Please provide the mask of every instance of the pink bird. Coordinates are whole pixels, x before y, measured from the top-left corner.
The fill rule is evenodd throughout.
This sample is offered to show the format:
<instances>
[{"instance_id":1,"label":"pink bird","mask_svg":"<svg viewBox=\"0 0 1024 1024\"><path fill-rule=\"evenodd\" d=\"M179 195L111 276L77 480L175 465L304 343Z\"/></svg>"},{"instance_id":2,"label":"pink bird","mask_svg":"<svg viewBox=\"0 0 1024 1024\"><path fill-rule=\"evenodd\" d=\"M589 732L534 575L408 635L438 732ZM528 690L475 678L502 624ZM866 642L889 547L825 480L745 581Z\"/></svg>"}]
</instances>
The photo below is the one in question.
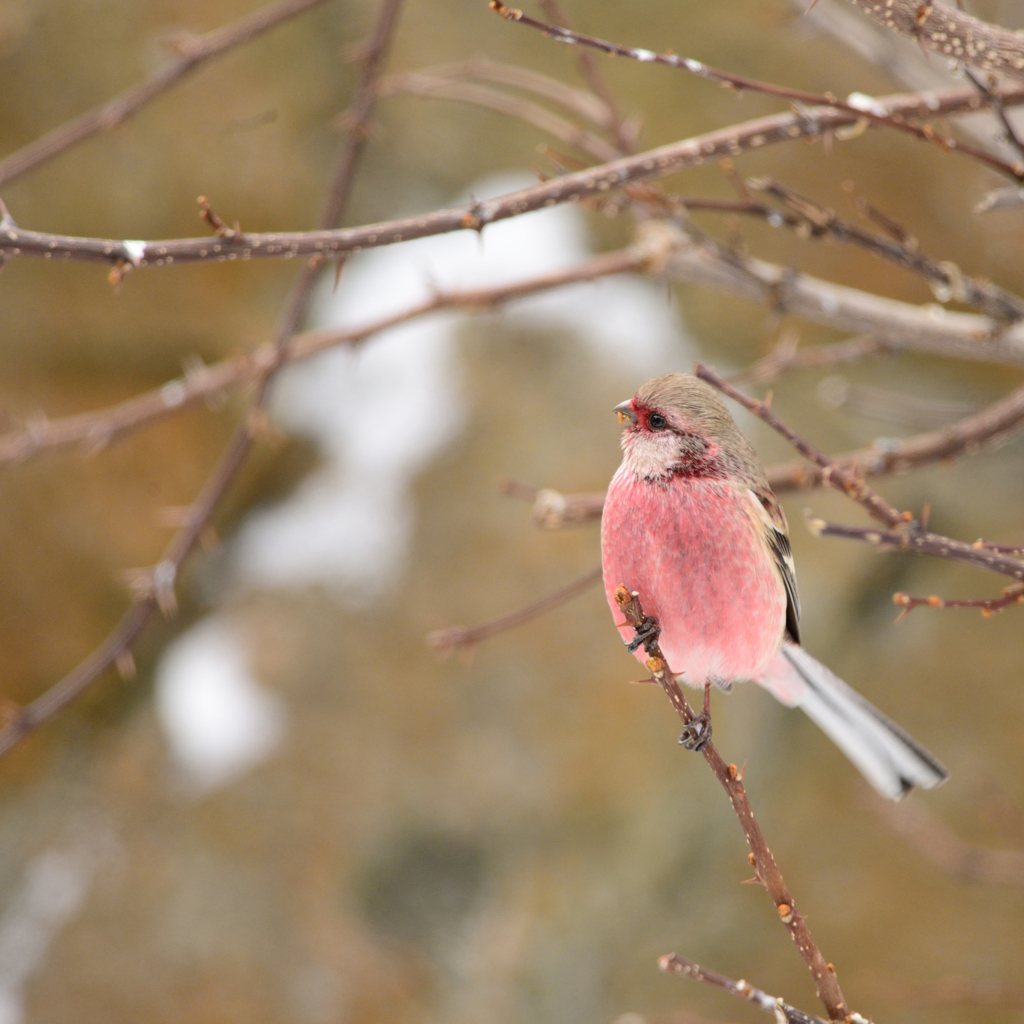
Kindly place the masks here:
<instances>
[{"instance_id":1,"label":"pink bird","mask_svg":"<svg viewBox=\"0 0 1024 1024\"><path fill-rule=\"evenodd\" d=\"M602 517L602 562L606 594L617 624L622 616L613 594L620 584L638 593L645 613L658 622L662 652L676 677L695 687L730 689L735 681L753 680L787 706L800 706L846 754L881 795L898 800L915 786L931 788L948 778L947 770L909 735L800 647L799 624L800 606L785 516L754 450L713 388L693 376L675 372L654 377L615 410L625 425L622 436L624 458L609 487ZM619 632L641 662L646 656L631 626L622 624Z\"/></svg>"}]
</instances>

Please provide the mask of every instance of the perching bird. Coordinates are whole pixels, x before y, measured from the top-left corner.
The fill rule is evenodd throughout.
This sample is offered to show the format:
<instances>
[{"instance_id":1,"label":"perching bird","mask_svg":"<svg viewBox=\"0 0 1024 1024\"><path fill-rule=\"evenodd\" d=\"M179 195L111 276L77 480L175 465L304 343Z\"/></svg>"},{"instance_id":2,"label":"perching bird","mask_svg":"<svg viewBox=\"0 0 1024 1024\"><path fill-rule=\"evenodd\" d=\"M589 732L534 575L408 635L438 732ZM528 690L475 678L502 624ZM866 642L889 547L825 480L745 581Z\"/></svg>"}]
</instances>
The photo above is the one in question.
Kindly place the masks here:
<instances>
[{"instance_id":1,"label":"perching bird","mask_svg":"<svg viewBox=\"0 0 1024 1024\"><path fill-rule=\"evenodd\" d=\"M693 376L675 372L653 378L615 409L625 426L622 436L623 460L609 487L602 517L602 559L605 590L617 624L623 618L613 593L620 584L638 593L645 613L660 625L660 646L670 669L684 682L702 688L709 683L728 691L736 680L754 680L787 706L800 706L848 756L880 794L897 800L915 786L931 788L948 778L947 770L918 743L800 646L800 606L785 516L768 483L762 464L713 388ZM626 642L634 640L632 626L618 625Z\"/></svg>"}]
</instances>

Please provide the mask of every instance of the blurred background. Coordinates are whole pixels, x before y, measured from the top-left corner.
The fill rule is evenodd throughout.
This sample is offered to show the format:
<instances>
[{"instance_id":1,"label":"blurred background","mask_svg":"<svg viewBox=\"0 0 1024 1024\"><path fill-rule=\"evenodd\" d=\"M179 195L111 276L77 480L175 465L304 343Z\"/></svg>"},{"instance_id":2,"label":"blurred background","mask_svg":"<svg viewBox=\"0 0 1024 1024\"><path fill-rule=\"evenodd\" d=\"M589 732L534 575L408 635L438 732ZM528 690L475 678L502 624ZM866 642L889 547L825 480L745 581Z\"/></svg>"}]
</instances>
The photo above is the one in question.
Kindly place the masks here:
<instances>
[{"instance_id":1,"label":"blurred background","mask_svg":"<svg viewBox=\"0 0 1024 1024\"><path fill-rule=\"evenodd\" d=\"M625 684L637 675L598 589L464 657L441 661L423 642L428 630L497 616L581 575L599 561L597 527L546 533L530 526L527 506L495 493L498 474L566 491L603 489L619 461L613 407L650 375L703 360L732 371L764 355L787 329L811 345L841 336L715 292L639 279L605 279L478 316L443 315L287 371L274 398L278 441L258 448L215 523L223 544L191 562L178 590L182 613L149 629L137 651L138 679L125 684L112 673L0 763L0 1024L528 1022L761 1018L757 1010L656 970L656 957L673 950L816 1011L811 979L750 873L742 832L706 765L677 747L678 723L660 692ZM895 833L861 776L810 722L751 686L715 701L715 739L726 758L747 763L747 790L786 878L853 1006L877 1020L998 1022L1024 1019L1024 888L963 880L941 871ZM305 230L316 218L358 72L349 58L374 18L369 0L334 0L208 65L117 130L97 136L4 188L2 198L24 228L145 239L200 234L196 196L248 230ZM972 612L919 610L897 628L891 592L997 595L1000 577L808 535L802 510L862 523L861 511L833 494L803 493L786 500L801 587L805 645L936 753L953 772L943 789L912 797L971 844L1010 849L1024 846L1024 621L1016 608L988 620ZM169 535L160 511L192 501L244 406L238 398L166 419L97 453L58 452L0 471L0 693L26 704L90 653L129 602L119 572L156 562ZM102 407L179 375L183 364L248 351L269 338L297 266L274 261L137 271L115 293L100 266L21 260L0 275L0 401L8 424ZM254 9L249 0L0 0L0 153L7 153L161 67L176 31L209 31ZM980 166L895 134L870 132L831 151L797 141L738 159L741 174L768 174L844 212L844 180L910 230L928 253L1022 293L1022 211L973 216L973 204L1001 181ZM838 95L903 91L914 74L956 84L938 58L899 48L902 81L784 2L572 1L567 6L579 30L686 55L749 76ZM476 107L399 95L383 100L346 220L355 225L507 191L551 171L538 130ZM475 286L522 279L628 242L631 223L573 207L367 254L321 282L309 324L359 323L422 299L430 285ZM930 426L997 399L1022 381L1020 370L901 355L844 367L838 381L808 370L776 382L774 409L828 452L920 431L866 387L920 399ZM486 56L580 84L572 50L493 16L483 0L408 0L392 51L393 71ZM1024 446L1020 442L882 484L900 508L932 504L932 527L955 536L1024 543ZM624 109L641 117L644 148L786 108L663 68L601 59ZM859 252L701 213L694 220L722 239L740 230L752 254L910 302L934 301L921 280ZM714 166L677 175L667 186L686 195L733 196L728 179ZM1010 28L1024 27L1020 4L974 0L971 12ZM782 439L742 419L766 462L791 458ZM992 117L974 122L980 138L997 145Z\"/></svg>"}]
</instances>

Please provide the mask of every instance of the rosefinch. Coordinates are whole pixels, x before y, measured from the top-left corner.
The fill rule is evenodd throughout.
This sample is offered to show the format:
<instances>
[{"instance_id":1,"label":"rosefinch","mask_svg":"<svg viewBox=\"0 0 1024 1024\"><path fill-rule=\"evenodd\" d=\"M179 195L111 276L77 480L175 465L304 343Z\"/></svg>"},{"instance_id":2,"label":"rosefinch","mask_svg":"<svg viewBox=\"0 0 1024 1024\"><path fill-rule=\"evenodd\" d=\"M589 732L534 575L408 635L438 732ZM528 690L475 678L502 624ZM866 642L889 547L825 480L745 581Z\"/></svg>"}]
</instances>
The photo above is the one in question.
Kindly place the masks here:
<instances>
[{"instance_id":1,"label":"rosefinch","mask_svg":"<svg viewBox=\"0 0 1024 1024\"><path fill-rule=\"evenodd\" d=\"M799 602L785 516L771 489L759 459L715 391L703 381L684 373L658 375L640 388L634 398L615 408L626 425L622 435L623 461L608 490L602 521L603 576L608 600L618 623L622 616L613 594L620 584L638 593L645 613L661 625L660 645L671 670L683 681L699 688L711 684L728 691L736 680L754 680L787 706L799 706L826 732L882 795L897 800L915 786L931 788L948 778L944 767L899 727L799 646ZM634 629L626 624L618 626L626 641L634 639Z\"/></svg>"}]
</instances>

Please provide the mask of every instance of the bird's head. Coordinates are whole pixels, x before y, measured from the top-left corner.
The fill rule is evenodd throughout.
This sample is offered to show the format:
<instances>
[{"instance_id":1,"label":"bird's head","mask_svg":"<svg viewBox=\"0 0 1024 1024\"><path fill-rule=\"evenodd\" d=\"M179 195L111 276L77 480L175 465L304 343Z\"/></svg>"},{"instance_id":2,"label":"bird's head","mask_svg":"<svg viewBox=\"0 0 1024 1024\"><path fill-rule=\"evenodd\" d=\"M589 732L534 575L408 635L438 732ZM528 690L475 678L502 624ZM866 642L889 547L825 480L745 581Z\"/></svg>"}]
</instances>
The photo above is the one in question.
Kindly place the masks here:
<instances>
[{"instance_id":1,"label":"bird's head","mask_svg":"<svg viewBox=\"0 0 1024 1024\"><path fill-rule=\"evenodd\" d=\"M666 481L677 476L706 477L737 477L753 482L763 471L752 447L740 431L716 391L704 381L685 373L668 373L652 378L640 387L634 397L614 407L624 427L622 441L625 465L643 479Z\"/></svg>"}]
</instances>

